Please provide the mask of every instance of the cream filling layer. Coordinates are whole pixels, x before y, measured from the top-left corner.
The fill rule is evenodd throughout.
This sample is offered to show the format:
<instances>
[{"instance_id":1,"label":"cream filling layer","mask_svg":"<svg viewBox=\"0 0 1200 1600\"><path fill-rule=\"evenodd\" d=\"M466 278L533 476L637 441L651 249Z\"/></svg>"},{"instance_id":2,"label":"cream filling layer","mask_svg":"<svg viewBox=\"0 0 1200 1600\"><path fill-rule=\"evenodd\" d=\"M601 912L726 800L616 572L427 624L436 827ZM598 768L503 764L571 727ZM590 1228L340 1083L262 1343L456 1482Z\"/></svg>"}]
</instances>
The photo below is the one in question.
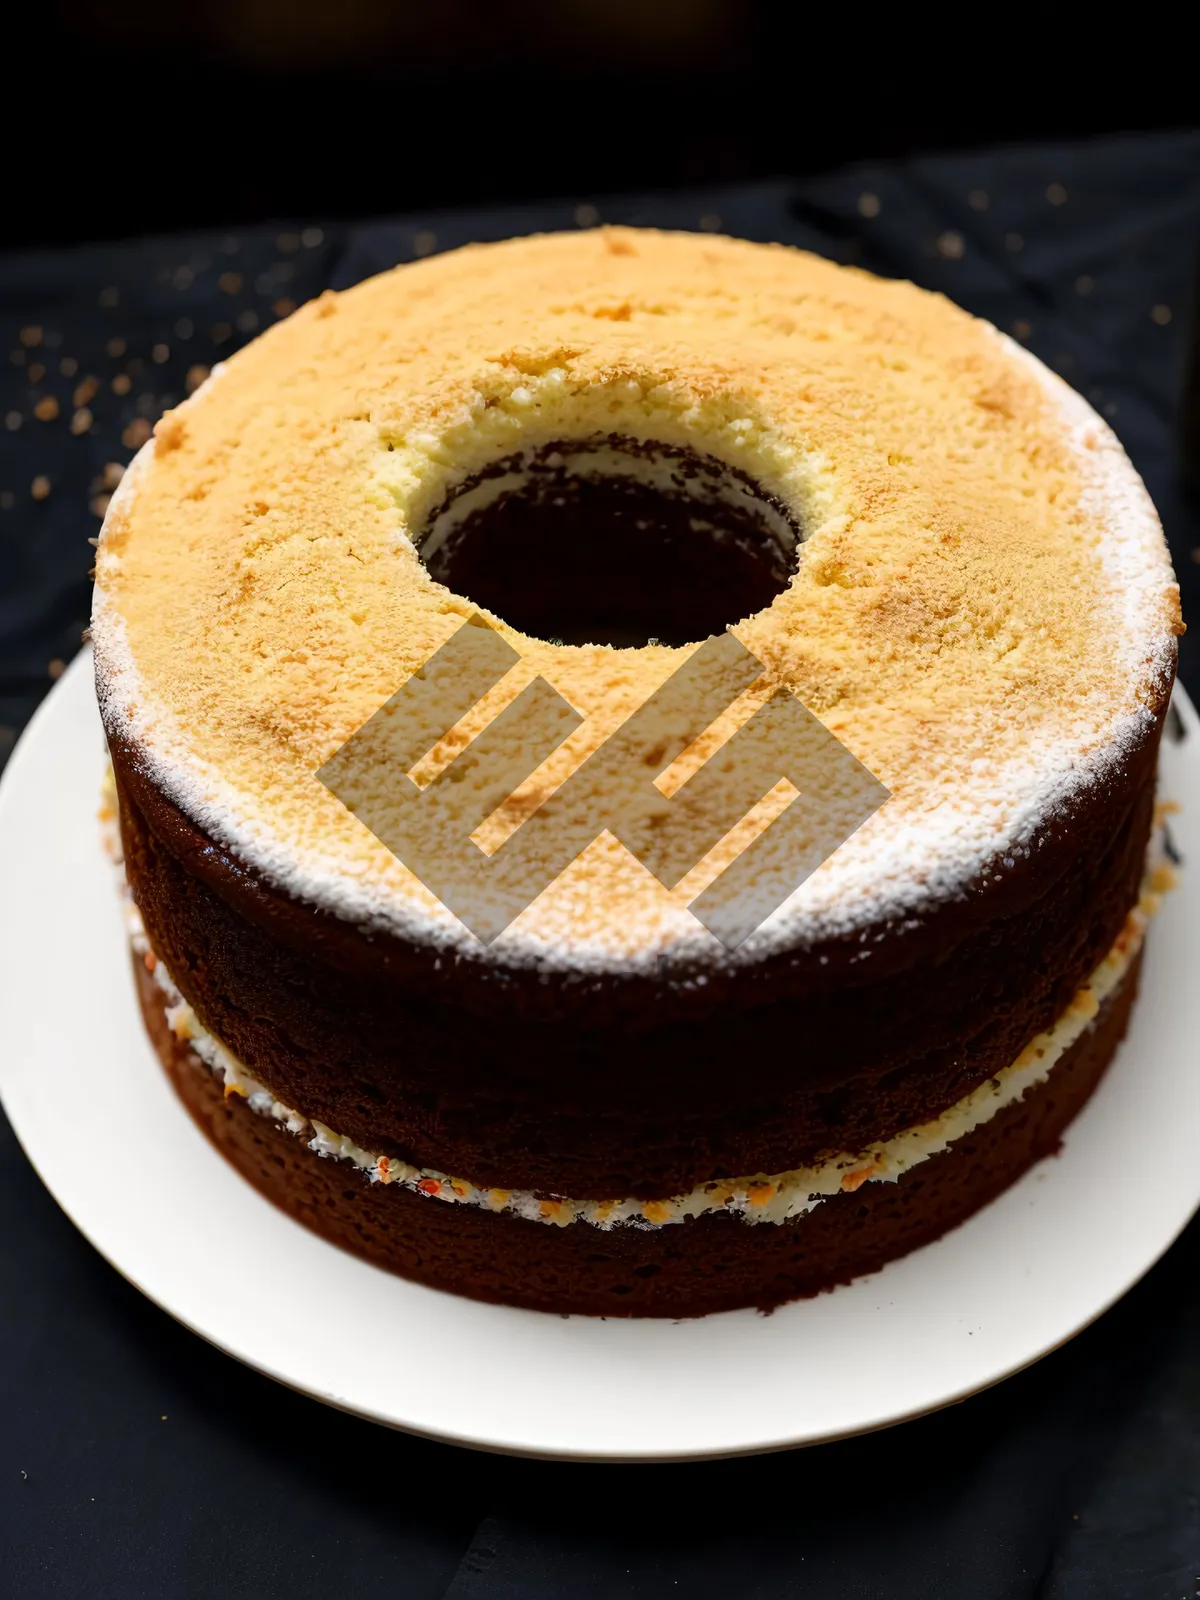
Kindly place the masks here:
<instances>
[{"instance_id":1,"label":"cream filling layer","mask_svg":"<svg viewBox=\"0 0 1200 1600\"><path fill-rule=\"evenodd\" d=\"M903 1174L981 1126L1047 1079L1056 1063L1090 1026L1105 1000L1116 990L1140 951L1148 925L1174 881L1174 870L1162 859L1156 835L1138 901L1111 949L1050 1029L1034 1037L1014 1061L936 1118L857 1151L830 1153L813 1164L786 1172L702 1183L686 1193L666 1199L576 1200L527 1190L480 1187L463 1178L372 1153L342 1134L282 1104L202 1025L151 948L122 871L122 899L131 943L162 991L166 1016L173 1033L224 1083L225 1093L243 1096L252 1110L281 1123L319 1156L351 1162L376 1183L395 1184L432 1198L561 1226L583 1221L605 1231L620 1224L652 1229L722 1210L751 1223L783 1223L806 1214L832 1194L854 1191L866 1182L896 1182ZM101 817L110 854L121 865L112 803L106 795Z\"/></svg>"}]
</instances>

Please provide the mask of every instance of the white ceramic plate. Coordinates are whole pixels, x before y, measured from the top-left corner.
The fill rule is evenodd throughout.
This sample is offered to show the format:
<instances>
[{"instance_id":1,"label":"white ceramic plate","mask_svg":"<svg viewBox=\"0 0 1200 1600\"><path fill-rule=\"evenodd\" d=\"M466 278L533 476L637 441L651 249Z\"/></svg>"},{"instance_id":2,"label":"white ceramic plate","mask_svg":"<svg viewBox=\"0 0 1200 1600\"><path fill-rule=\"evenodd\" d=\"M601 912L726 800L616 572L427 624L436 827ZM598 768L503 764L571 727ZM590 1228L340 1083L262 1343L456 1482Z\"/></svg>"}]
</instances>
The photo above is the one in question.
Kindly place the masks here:
<instances>
[{"instance_id":1,"label":"white ceramic plate","mask_svg":"<svg viewBox=\"0 0 1200 1600\"><path fill-rule=\"evenodd\" d=\"M845 1289L762 1316L750 1310L683 1323L565 1318L477 1304L396 1279L321 1241L261 1199L210 1147L176 1099L142 1030L111 868L100 847L96 816L104 753L86 653L50 694L12 758L0 790L0 1093L27 1155L70 1218L122 1274L181 1322L241 1361L327 1403L398 1428L490 1449L561 1458L642 1460L715 1456L816 1442L881 1427L959 1400L1040 1358L1100 1315L1157 1260L1200 1204L1199 986L1195 981L1200 872L1186 872L1151 930L1141 998L1130 1035L1101 1088L1069 1132L1064 1150L947 1238ZM1189 738L1164 745L1164 792L1184 806L1171 828L1186 861L1200 860L1200 723L1182 691L1176 698Z\"/></svg>"}]
</instances>

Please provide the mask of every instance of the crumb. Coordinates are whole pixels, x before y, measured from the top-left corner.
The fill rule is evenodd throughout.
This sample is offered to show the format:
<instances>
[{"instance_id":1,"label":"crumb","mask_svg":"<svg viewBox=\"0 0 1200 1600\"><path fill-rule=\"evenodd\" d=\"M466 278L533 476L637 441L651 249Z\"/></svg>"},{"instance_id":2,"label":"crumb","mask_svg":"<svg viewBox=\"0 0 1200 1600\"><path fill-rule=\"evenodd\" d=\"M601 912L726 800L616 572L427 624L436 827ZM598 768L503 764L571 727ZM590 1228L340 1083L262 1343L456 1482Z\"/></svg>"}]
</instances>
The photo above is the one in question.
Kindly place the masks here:
<instances>
[{"instance_id":1,"label":"crumb","mask_svg":"<svg viewBox=\"0 0 1200 1600\"><path fill-rule=\"evenodd\" d=\"M185 421L174 411L168 411L160 418L153 430L158 449L164 452L179 448L184 442L186 427Z\"/></svg>"},{"instance_id":2,"label":"crumb","mask_svg":"<svg viewBox=\"0 0 1200 1600\"><path fill-rule=\"evenodd\" d=\"M621 256L630 256L638 254L632 242L622 233L615 228L605 227L601 231L605 247L610 254Z\"/></svg>"},{"instance_id":3,"label":"crumb","mask_svg":"<svg viewBox=\"0 0 1200 1600\"><path fill-rule=\"evenodd\" d=\"M148 421L144 418L138 417L127 426L122 435L122 442L128 449L138 449L147 442L153 431Z\"/></svg>"}]
</instances>

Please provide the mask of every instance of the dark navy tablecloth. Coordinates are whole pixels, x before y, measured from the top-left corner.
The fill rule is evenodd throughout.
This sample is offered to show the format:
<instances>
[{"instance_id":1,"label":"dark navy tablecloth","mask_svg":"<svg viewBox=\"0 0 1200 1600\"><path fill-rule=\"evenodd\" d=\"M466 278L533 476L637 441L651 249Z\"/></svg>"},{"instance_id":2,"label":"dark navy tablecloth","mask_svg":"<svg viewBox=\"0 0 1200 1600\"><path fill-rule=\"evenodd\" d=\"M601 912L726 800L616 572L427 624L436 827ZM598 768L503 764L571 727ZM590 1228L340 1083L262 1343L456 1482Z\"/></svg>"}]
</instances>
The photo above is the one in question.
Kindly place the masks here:
<instances>
[{"instance_id":1,"label":"dark navy tablecloth","mask_svg":"<svg viewBox=\"0 0 1200 1600\"><path fill-rule=\"evenodd\" d=\"M818 1600L1187 1600L1200 1595L1200 1235L1195 1225L1121 1306L1040 1366L950 1411L873 1438L739 1462L620 1469L510 1461L407 1438L323 1409L222 1357L142 1299L94 1253L60 1213L0 1125L0 1596L148 1596L157 1600L403 1594L406 1600L589 1600L612 1596L803 1596ZM726 232L797 244L940 290L1015 335L1089 397L1121 436L1161 510L1184 589L1184 617L1200 618L1200 523L1184 470L1200 452L1200 414L1191 380L1200 191L1200 134L1184 133L1077 146L1015 150L841 171L821 180L407 218L348 226L304 218L227 237L209 234L12 257L0 262L0 759L79 642L89 609L89 545L114 481L160 411L180 399L214 362L326 285L342 287L395 262L465 242L604 220ZM1185 639L1182 677L1200 695L1200 646ZM1096 1227L1120 1225L1097 1194ZM1154 1151L1144 1151L1139 1181L1154 1182ZM297 1285L296 1315L321 1285Z\"/></svg>"}]
</instances>

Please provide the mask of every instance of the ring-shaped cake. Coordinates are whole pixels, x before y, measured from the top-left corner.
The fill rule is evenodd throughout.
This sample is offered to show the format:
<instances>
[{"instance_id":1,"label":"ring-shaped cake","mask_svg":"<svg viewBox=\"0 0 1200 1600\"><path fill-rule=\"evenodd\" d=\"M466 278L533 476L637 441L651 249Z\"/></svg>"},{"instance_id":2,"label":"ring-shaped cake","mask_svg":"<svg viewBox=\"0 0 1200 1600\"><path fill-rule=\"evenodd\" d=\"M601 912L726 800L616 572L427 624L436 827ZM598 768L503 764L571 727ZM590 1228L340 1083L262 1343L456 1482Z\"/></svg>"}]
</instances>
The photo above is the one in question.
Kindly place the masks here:
<instances>
[{"instance_id":1,"label":"ring-shaped cake","mask_svg":"<svg viewBox=\"0 0 1200 1600\"><path fill-rule=\"evenodd\" d=\"M812 1294L874 1268L958 1224L1050 1149L1097 1082L1126 1025L1147 920L1164 880L1155 852L1155 769L1182 622L1162 533L1144 488L1106 424L1026 351L941 298L788 250L718 238L608 229L468 248L320 297L239 353L159 426L112 501L100 542L92 628L142 1001L152 1037L185 1102L237 1167L273 1199L328 1238L436 1287L553 1311L679 1316ZM622 796L582 790L594 829L584 848L500 931L479 938L318 774L472 620L508 646L512 664L404 778L418 791L454 768L437 827L463 826L484 856L531 820L725 626L757 666L735 684L726 719L689 747L694 771L736 749L736 725L778 697L798 701L888 795L747 937L724 944L688 909L718 866L706 858L666 887L603 822ZM562 736L489 818L484 734L540 677L573 711ZM726 859L771 830L760 814L729 830Z\"/></svg>"}]
</instances>

